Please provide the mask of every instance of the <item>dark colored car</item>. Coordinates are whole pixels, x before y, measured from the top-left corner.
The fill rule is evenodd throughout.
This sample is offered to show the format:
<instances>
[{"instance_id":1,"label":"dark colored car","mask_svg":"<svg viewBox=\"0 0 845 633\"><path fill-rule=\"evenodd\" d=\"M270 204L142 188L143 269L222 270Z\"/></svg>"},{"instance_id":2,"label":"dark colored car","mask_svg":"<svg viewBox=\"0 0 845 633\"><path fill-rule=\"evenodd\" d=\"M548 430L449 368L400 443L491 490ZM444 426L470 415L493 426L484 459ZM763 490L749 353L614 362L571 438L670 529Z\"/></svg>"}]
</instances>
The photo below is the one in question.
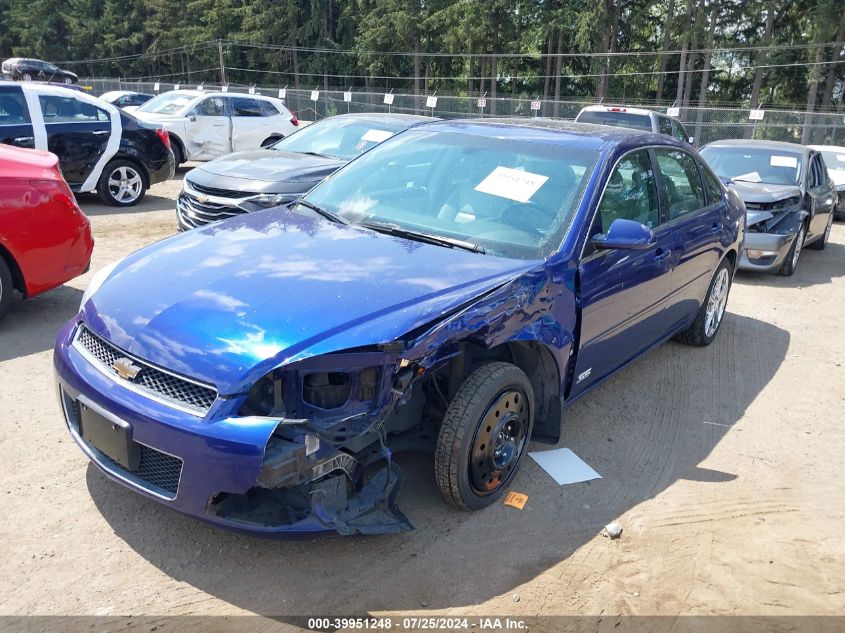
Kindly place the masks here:
<instances>
[{"instance_id":1,"label":"dark colored car","mask_svg":"<svg viewBox=\"0 0 845 633\"><path fill-rule=\"evenodd\" d=\"M186 174L182 191L177 201L177 218L180 231L244 213L281 205L298 198L322 180L359 155L395 134L409 127L433 119L429 117L400 114L350 114L330 117L314 123L279 141L267 148L233 153L201 165Z\"/></svg>"},{"instance_id":2,"label":"dark colored car","mask_svg":"<svg viewBox=\"0 0 845 633\"><path fill-rule=\"evenodd\" d=\"M103 93L99 98L111 103L120 108L133 108L144 104L155 96L151 94L132 91L119 90Z\"/></svg>"},{"instance_id":3,"label":"dark colored car","mask_svg":"<svg viewBox=\"0 0 845 633\"><path fill-rule=\"evenodd\" d=\"M20 292L24 298L31 298L63 283L87 271L93 248L93 241L89 221L76 204L75 198L59 170L57 157L50 153L0 145L0 318L11 306L13 290Z\"/></svg>"},{"instance_id":4,"label":"dark colored car","mask_svg":"<svg viewBox=\"0 0 845 633\"><path fill-rule=\"evenodd\" d=\"M58 156L62 173L74 192L96 192L104 202L116 206L130 206L139 202L152 184L172 178L175 168L168 133L162 129L152 129L116 107L89 95L60 86L31 83L0 85L0 143L50 151Z\"/></svg>"},{"instance_id":5,"label":"dark colored car","mask_svg":"<svg viewBox=\"0 0 845 633\"><path fill-rule=\"evenodd\" d=\"M372 148L288 206L244 215L187 232L142 249L98 272L85 292L80 311L59 333L53 357L68 430L81 449L108 477L176 510L233 529L274 535L397 532L411 527L395 504L402 473L392 456L406 449L432 452L434 478L448 504L474 510L494 502L512 482L531 438L557 442L564 408L650 349L672 337L700 347L713 341L722 321L743 235L744 207L689 146L665 136L607 127L557 122L514 124L472 121L444 121L415 126Z\"/></svg>"},{"instance_id":6,"label":"dark colored car","mask_svg":"<svg viewBox=\"0 0 845 633\"><path fill-rule=\"evenodd\" d=\"M701 155L718 175L731 181L732 186L745 202L748 226L745 245L739 264L740 269L762 272L776 272L781 275L790 276L795 272L803 246L822 251L828 242L836 203L836 191L820 152L803 145L773 141L727 140L712 143L702 148Z\"/></svg>"},{"instance_id":7,"label":"dark colored car","mask_svg":"<svg viewBox=\"0 0 845 633\"><path fill-rule=\"evenodd\" d=\"M36 59L28 58L9 58L2 63L2 74L11 79L25 81L36 81L36 80L66 84L76 84L79 78L75 73L60 68L51 63Z\"/></svg>"}]
</instances>

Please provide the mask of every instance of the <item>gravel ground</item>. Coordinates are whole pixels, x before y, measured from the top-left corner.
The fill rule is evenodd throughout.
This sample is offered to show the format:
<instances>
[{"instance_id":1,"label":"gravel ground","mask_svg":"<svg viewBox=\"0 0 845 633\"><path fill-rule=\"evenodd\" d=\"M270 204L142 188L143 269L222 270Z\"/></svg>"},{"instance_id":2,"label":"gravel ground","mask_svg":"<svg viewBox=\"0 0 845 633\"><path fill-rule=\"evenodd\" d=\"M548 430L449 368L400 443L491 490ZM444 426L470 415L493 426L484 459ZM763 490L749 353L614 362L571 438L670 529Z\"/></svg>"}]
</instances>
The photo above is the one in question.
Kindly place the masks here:
<instances>
[{"instance_id":1,"label":"gravel ground","mask_svg":"<svg viewBox=\"0 0 845 633\"><path fill-rule=\"evenodd\" d=\"M560 487L528 459L511 488L530 496L523 512L500 504L473 514L447 508L435 488L430 456L400 458L407 476L398 501L417 529L398 536L331 538L300 542L262 540L222 531L182 516L106 480L69 438L56 401L51 355L55 333L75 312L90 273L29 302L16 302L0 327L0 493L4 500L0 534L0 614L152 615L253 613L278 616L376 613L529 614L842 614L845 610L845 542L842 538L845 491L842 474L845 412L845 339L841 328L845 305L845 225L839 223L825 252L805 251L794 278L740 275L734 286L722 330L713 346L701 350L670 343L651 353L566 411L561 446L570 447L604 477L591 482ZM92 270L175 232L174 200L181 184L176 180L152 187L141 207L116 211L84 195L79 202L92 221L96 242ZM602 526L616 519L625 529L619 541L601 537Z\"/></svg>"}]
</instances>

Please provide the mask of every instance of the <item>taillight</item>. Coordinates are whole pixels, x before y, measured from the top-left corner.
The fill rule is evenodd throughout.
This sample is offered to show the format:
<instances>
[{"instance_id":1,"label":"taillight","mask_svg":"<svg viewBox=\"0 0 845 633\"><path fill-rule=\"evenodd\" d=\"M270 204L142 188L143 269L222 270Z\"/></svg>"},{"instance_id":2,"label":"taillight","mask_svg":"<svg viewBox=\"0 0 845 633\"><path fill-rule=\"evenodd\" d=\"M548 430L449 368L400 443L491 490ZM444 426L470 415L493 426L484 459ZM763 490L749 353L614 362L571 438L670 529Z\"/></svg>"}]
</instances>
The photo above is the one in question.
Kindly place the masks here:
<instances>
[{"instance_id":1,"label":"taillight","mask_svg":"<svg viewBox=\"0 0 845 633\"><path fill-rule=\"evenodd\" d=\"M168 133L165 129L161 128L157 128L155 131L157 135L161 140L167 149L171 149L171 141Z\"/></svg>"},{"instance_id":2,"label":"taillight","mask_svg":"<svg viewBox=\"0 0 845 633\"><path fill-rule=\"evenodd\" d=\"M68 185L63 179L50 180L42 179L30 180L31 186L49 199L58 202L63 202L78 210L75 197Z\"/></svg>"},{"instance_id":3,"label":"taillight","mask_svg":"<svg viewBox=\"0 0 845 633\"><path fill-rule=\"evenodd\" d=\"M290 121L292 125L297 126L299 125L299 121L295 112L291 112L292 115Z\"/></svg>"}]
</instances>

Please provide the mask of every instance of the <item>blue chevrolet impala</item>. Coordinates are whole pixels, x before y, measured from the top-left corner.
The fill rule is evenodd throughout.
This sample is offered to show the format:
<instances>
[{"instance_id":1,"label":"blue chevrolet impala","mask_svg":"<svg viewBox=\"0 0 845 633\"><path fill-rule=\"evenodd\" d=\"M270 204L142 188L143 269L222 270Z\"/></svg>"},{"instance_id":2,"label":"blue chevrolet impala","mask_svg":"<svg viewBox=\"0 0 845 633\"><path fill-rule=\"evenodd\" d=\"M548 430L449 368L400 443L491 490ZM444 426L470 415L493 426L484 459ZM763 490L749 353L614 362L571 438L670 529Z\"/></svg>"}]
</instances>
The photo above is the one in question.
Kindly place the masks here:
<instances>
[{"instance_id":1,"label":"blue chevrolet impala","mask_svg":"<svg viewBox=\"0 0 845 633\"><path fill-rule=\"evenodd\" d=\"M617 128L537 121L432 122L401 133L347 165L296 203L214 224L151 245L102 270L88 286L79 313L59 333L54 355L61 405L70 434L85 454L111 479L179 511L235 530L278 535L396 532L412 528L396 504L402 473L393 456L406 449L431 451L435 480L448 504L467 509L480 509L498 498L514 478L530 440L557 442L565 407L641 355L670 338L701 347L713 341L722 320L744 234L745 208L690 147L665 136Z\"/></svg>"}]
</instances>

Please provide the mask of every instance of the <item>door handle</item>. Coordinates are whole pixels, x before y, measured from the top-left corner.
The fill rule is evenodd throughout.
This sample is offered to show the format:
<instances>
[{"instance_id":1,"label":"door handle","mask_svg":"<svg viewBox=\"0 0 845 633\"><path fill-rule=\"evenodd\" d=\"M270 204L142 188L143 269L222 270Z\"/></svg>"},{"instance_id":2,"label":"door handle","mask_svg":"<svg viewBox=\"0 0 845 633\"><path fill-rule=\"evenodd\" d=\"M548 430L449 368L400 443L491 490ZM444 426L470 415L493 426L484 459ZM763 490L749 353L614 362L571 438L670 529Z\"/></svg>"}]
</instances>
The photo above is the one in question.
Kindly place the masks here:
<instances>
[{"instance_id":1,"label":"door handle","mask_svg":"<svg viewBox=\"0 0 845 633\"><path fill-rule=\"evenodd\" d=\"M92 133L95 135L103 135L110 134L110 130L97 130Z\"/></svg>"},{"instance_id":2,"label":"door handle","mask_svg":"<svg viewBox=\"0 0 845 633\"><path fill-rule=\"evenodd\" d=\"M26 143L34 141L34 137L30 136L24 136L20 137L18 137L11 139L16 143Z\"/></svg>"},{"instance_id":3,"label":"door handle","mask_svg":"<svg viewBox=\"0 0 845 633\"><path fill-rule=\"evenodd\" d=\"M654 262L660 263L667 259L672 253L671 249L658 248L654 256Z\"/></svg>"}]
</instances>

